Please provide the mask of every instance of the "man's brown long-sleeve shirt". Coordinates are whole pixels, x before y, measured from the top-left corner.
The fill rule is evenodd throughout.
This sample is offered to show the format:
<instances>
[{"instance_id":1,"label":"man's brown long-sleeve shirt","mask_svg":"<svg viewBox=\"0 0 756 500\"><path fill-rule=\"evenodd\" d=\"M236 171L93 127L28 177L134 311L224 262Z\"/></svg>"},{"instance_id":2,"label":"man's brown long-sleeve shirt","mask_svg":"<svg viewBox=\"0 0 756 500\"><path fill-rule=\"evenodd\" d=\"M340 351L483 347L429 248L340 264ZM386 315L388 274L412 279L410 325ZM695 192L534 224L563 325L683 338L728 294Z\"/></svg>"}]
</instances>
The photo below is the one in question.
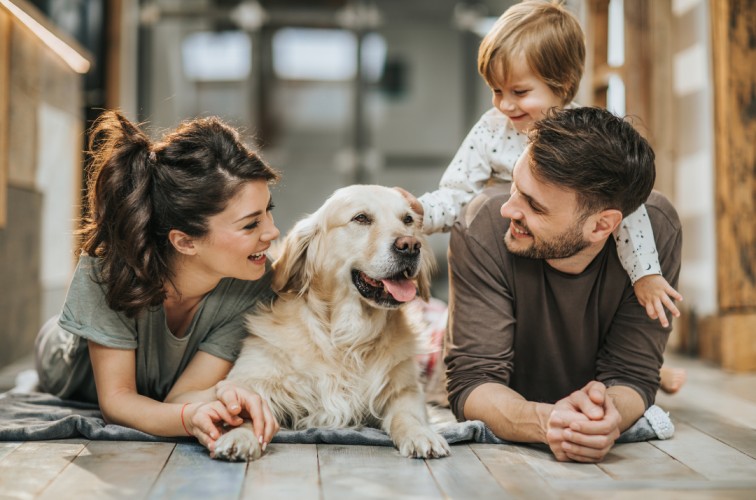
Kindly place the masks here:
<instances>
[{"instance_id":1,"label":"man's brown long-sleeve shirt","mask_svg":"<svg viewBox=\"0 0 756 500\"><path fill-rule=\"evenodd\" d=\"M510 222L500 216L500 208L510 195L500 186L486 190L469 205L452 230L449 251L450 285L450 327L452 345L447 356L449 400L456 417L463 420L465 401L473 389L484 383L498 383L508 386L530 401L554 403L593 380L599 380L608 386L623 385L633 388L641 395L647 407L653 403L659 384L659 370L669 331L656 320L651 320L636 298L629 278L619 261L614 239L608 239L603 249L581 274L573 275L557 271L544 260L519 257L508 253L503 240ZM682 239L680 223L676 211L663 195L653 192L646 204L664 277L673 287L677 286L680 268Z\"/></svg>"}]
</instances>

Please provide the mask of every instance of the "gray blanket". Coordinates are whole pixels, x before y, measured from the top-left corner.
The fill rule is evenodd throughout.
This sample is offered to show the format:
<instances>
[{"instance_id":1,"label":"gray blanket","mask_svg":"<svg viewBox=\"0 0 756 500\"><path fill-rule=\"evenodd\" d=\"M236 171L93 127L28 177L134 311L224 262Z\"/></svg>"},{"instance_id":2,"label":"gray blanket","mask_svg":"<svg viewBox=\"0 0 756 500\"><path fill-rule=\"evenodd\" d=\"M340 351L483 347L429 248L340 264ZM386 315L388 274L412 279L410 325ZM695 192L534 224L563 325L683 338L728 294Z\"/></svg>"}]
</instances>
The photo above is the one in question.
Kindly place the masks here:
<instances>
[{"instance_id":1,"label":"gray blanket","mask_svg":"<svg viewBox=\"0 0 756 500\"><path fill-rule=\"evenodd\" d=\"M133 429L117 425L106 424L96 405L61 399L45 393L9 393L0 394L0 441L34 441L84 437L91 440L158 441L178 442L190 440L192 438L167 438L155 436ZM273 443L341 444L394 446L385 432L374 428L342 429L313 428L301 431L281 430L273 439ZM449 411L433 409L432 414L433 425L446 439L450 444L464 442L503 444L507 442L495 436L482 421L454 422ZM619 442L630 442L670 438L674 429L667 414L654 405L636 424L620 436Z\"/></svg>"}]
</instances>

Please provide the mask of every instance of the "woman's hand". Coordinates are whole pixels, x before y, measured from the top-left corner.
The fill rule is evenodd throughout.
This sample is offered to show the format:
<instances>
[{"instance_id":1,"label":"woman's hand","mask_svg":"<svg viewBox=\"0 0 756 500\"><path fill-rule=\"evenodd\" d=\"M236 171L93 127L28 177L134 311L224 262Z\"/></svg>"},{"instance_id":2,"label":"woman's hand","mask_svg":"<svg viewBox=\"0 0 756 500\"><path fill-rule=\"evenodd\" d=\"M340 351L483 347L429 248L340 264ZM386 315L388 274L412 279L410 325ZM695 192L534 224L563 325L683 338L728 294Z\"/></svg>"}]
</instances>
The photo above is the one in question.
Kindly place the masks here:
<instances>
[{"instance_id":1,"label":"woman's hand","mask_svg":"<svg viewBox=\"0 0 756 500\"><path fill-rule=\"evenodd\" d=\"M216 398L224 404L227 410L231 415L251 419L253 430L264 450L267 445L280 428L267 403L260 395L252 391L237 386L227 381L220 381L216 386Z\"/></svg>"},{"instance_id":2,"label":"woman's hand","mask_svg":"<svg viewBox=\"0 0 756 500\"><path fill-rule=\"evenodd\" d=\"M243 420L240 416L234 415L228 410L225 404L220 401L215 401L206 403L201 402L197 403L187 403L182 407L181 414L181 421L187 433L197 438L197 440L212 452L214 451L215 441L225 432L224 428L226 424L233 427L243 424Z\"/></svg>"}]
</instances>

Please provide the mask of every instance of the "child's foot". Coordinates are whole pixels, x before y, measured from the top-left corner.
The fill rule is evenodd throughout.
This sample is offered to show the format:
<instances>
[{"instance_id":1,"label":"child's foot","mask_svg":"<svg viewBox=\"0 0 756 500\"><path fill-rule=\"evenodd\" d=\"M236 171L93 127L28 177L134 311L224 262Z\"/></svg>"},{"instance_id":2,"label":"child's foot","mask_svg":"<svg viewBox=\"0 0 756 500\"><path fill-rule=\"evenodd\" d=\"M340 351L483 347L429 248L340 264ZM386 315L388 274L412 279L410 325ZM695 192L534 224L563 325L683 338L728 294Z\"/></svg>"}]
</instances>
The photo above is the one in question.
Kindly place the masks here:
<instances>
[{"instance_id":1,"label":"child's foot","mask_svg":"<svg viewBox=\"0 0 756 500\"><path fill-rule=\"evenodd\" d=\"M685 369L679 368L668 368L663 365L660 371L661 381L661 390L668 394L673 394L679 391L685 383L687 375Z\"/></svg>"}]
</instances>

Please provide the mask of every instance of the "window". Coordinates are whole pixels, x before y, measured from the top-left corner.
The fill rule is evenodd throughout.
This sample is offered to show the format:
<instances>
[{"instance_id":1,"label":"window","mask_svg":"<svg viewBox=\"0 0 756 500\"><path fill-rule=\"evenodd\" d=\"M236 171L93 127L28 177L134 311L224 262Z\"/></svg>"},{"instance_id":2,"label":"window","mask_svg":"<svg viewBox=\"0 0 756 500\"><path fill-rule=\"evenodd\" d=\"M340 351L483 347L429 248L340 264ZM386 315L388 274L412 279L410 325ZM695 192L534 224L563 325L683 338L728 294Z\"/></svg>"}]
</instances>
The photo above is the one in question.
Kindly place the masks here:
<instances>
[{"instance_id":1,"label":"window","mask_svg":"<svg viewBox=\"0 0 756 500\"><path fill-rule=\"evenodd\" d=\"M188 80L205 82L214 81L243 81L249 76L252 62L252 42L248 34L242 31L224 31L222 32L200 32L189 35L183 41L181 46L183 70Z\"/></svg>"},{"instance_id":2,"label":"window","mask_svg":"<svg viewBox=\"0 0 756 500\"><path fill-rule=\"evenodd\" d=\"M285 28L276 32L273 37L273 67L275 75L280 79L291 80L330 81L347 81L353 79L357 72L357 37L353 32L335 29ZM362 47L362 68L364 80L373 82L378 81L382 74L386 56L386 42L380 35L372 33L364 37Z\"/></svg>"}]
</instances>

